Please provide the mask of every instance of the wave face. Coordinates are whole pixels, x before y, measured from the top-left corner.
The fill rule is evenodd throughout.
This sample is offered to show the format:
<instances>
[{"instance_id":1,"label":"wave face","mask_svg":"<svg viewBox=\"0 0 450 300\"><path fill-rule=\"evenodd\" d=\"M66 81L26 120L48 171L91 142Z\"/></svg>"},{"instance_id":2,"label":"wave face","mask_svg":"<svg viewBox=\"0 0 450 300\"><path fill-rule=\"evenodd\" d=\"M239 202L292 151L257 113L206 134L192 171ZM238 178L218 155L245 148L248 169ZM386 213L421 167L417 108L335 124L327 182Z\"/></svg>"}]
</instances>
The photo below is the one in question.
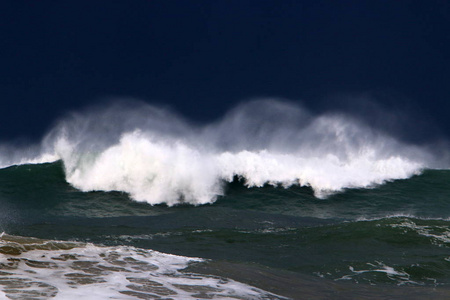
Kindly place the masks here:
<instances>
[{"instance_id":1,"label":"wave face","mask_svg":"<svg viewBox=\"0 0 450 300\"><path fill-rule=\"evenodd\" d=\"M139 102L119 102L102 108L98 107L70 115L58 123L31 155L25 152L20 159L16 156L2 162L3 166L26 163L40 163L59 159L63 161L67 182L83 191L120 191L128 193L133 200L154 204L165 203L169 206L184 202L196 205L214 202L224 191L224 183L233 181L236 177L242 179L247 187L261 187L266 184L287 187L295 185L312 187L317 198L321 198L348 188L365 188L396 179L403 179L419 173L433 163L432 155L424 148L405 144L364 124L348 115L334 113L314 115L298 105L276 100L259 100L245 103L230 111L219 121L204 125L196 125L169 111Z\"/></svg>"}]
</instances>

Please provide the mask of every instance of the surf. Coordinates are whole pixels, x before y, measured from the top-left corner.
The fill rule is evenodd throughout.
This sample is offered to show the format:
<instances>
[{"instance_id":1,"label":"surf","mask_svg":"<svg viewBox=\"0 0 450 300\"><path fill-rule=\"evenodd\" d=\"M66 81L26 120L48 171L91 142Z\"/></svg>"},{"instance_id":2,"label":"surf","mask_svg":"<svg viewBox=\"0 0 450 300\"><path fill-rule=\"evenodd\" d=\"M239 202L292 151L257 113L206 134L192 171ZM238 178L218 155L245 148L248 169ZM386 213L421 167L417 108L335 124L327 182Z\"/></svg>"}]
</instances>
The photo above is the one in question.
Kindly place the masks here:
<instances>
[{"instance_id":1,"label":"surf","mask_svg":"<svg viewBox=\"0 0 450 300\"><path fill-rule=\"evenodd\" d=\"M128 193L133 200L154 205L164 203L170 206L182 203L197 205L212 203L225 193L226 184L239 177L247 187L278 186L285 188L293 186L306 186L312 188L316 197L323 198L350 188L370 188L392 180L409 178L436 164L435 159L429 149L404 142L369 126L347 114L335 113L314 114L297 104L280 100L265 99L246 102L228 112L219 120L205 124L196 124L168 110L140 102L117 102L104 106L93 107L70 114L60 120L39 144L25 150L17 149L12 156L2 155L3 167L18 164L63 161L66 181L81 191L118 191Z\"/></svg>"},{"instance_id":2,"label":"surf","mask_svg":"<svg viewBox=\"0 0 450 300\"><path fill-rule=\"evenodd\" d=\"M182 299L214 298L249 299L288 299L226 278L182 272L182 270L190 265L204 261L202 259L165 254L157 251L148 250L125 246L108 247L82 243L40 239L10 235L2 233L0 239L0 255L1 282L2 288L0 295L6 298L15 299L31 298L36 299L52 298L57 299L77 299L81 297L88 299L101 299L112 298L119 299L154 298L158 299L167 296Z\"/></svg>"}]
</instances>

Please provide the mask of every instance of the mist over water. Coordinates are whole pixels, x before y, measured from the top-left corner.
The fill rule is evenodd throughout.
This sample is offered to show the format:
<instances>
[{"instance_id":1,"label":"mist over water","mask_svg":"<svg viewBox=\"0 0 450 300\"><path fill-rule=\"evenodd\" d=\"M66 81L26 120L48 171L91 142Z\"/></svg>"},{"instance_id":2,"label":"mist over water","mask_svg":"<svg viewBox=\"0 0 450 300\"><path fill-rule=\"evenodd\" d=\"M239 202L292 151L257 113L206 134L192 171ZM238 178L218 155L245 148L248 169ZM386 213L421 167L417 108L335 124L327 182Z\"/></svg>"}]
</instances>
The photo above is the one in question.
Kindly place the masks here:
<instances>
[{"instance_id":1,"label":"mist over water","mask_svg":"<svg viewBox=\"0 0 450 300\"><path fill-rule=\"evenodd\" d=\"M136 101L118 101L107 105L94 107L66 116L49 132L40 145L25 149L1 149L2 157L0 162L3 167L14 164L37 163L59 160L63 161L67 182L83 191L122 191L127 193L135 200L153 204L164 203L171 205L182 203L200 204L211 203L224 193L224 184L240 177L248 187L260 187L266 184L285 187L296 185L311 187L318 198L350 188L370 187L390 180L408 178L426 168L441 166L430 150L423 146L407 144L394 137L367 125L359 118L343 113L324 113L316 116L298 104L272 99L263 99L243 103L225 114L220 120L207 124L195 124L168 110Z\"/></svg>"}]
</instances>

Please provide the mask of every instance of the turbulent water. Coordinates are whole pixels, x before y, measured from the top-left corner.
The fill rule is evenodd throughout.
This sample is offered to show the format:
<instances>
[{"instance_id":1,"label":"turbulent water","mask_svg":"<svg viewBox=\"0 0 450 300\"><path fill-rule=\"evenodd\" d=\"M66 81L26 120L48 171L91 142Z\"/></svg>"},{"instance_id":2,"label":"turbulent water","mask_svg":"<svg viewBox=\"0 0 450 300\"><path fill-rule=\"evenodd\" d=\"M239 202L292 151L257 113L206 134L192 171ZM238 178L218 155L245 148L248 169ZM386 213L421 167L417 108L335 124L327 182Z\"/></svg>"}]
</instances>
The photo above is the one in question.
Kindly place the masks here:
<instances>
[{"instance_id":1,"label":"turbulent water","mask_svg":"<svg viewBox=\"0 0 450 300\"><path fill-rule=\"evenodd\" d=\"M74 299L81 296L90 299L315 299L450 298L450 177L444 149L437 149L438 144L414 145L376 129L349 115L334 113L314 115L295 104L271 100L248 102L234 109L217 122L204 125L195 124L165 110L137 103L130 106L123 103L76 112L60 120L41 143L24 148L6 144L0 147L0 228L4 232L0 239L0 289L5 297L13 299Z\"/></svg>"}]
</instances>

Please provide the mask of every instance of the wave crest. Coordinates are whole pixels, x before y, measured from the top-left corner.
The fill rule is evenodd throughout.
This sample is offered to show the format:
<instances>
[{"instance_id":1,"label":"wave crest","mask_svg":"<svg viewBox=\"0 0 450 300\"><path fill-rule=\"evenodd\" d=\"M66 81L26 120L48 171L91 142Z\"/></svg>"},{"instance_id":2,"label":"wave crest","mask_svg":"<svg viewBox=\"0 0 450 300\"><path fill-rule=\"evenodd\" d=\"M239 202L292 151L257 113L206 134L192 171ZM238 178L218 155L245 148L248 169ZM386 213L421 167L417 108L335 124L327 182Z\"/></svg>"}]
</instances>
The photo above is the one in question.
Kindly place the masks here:
<instances>
[{"instance_id":1,"label":"wave crest","mask_svg":"<svg viewBox=\"0 0 450 300\"><path fill-rule=\"evenodd\" d=\"M431 158L428 152L416 146L404 144L363 124L347 115L335 114L313 115L298 105L274 100L260 100L242 104L217 122L201 126L191 124L180 117L167 111L143 104L128 105L118 104L107 109L96 109L66 118L47 137L46 142L64 162L67 182L84 191L122 191L130 194L133 199L154 204L164 203L173 205L184 202L197 205L214 202L223 192L224 182L230 182L236 177L242 178L248 187L258 187L268 184L286 187L293 185L310 186L318 198L348 188L370 187L390 180L407 178L418 173L427 166Z\"/></svg>"}]
</instances>

